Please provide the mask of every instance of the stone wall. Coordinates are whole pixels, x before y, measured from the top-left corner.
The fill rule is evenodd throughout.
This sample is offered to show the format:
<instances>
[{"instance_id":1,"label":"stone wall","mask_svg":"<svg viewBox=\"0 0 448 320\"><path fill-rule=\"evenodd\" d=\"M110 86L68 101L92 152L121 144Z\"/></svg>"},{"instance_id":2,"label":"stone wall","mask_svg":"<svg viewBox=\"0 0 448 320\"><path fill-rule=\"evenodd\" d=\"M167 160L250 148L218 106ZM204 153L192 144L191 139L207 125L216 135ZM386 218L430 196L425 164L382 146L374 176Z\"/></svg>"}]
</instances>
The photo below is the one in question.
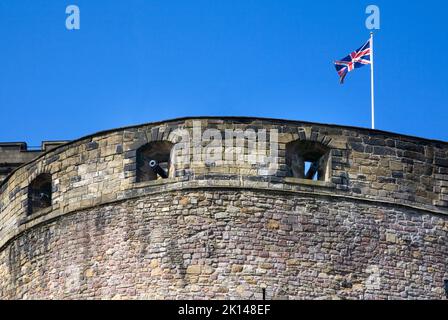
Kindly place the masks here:
<instances>
[{"instance_id":1,"label":"stone wall","mask_svg":"<svg viewBox=\"0 0 448 320\"><path fill-rule=\"evenodd\" d=\"M40 149L34 149L30 150L25 142L0 142L0 183L12 172L19 167L26 163L31 161L42 154L68 141L44 141L41 145Z\"/></svg>"},{"instance_id":2,"label":"stone wall","mask_svg":"<svg viewBox=\"0 0 448 320\"><path fill-rule=\"evenodd\" d=\"M139 198L79 211L48 223L37 226L8 244L0 254L0 298L45 299L49 298L170 299L236 298L247 299L261 298L261 284L267 285L267 299L304 299L308 298L331 299L440 299L444 297L443 280L448 274L447 266L448 246L448 222L446 217L389 205L330 197L279 192L238 190L216 190L202 188L195 190L148 194Z\"/></svg>"},{"instance_id":3,"label":"stone wall","mask_svg":"<svg viewBox=\"0 0 448 320\"><path fill-rule=\"evenodd\" d=\"M198 118L175 120L101 132L55 148L13 172L0 186L0 291L3 297L111 297L115 295L131 297L249 297L249 291L256 290L252 282L261 280L262 270L270 270L267 274L282 274L278 279L268 278L273 295L281 297L280 283L289 282L286 297L342 297L361 298L403 297L442 298L442 277L446 276L447 254L446 241L448 205L448 143L428 140L365 129L279 120L239 118ZM176 143L176 129L186 129L194 135L192 123L200 123L203 129L217 129L224 134L225 129L265 130L269 139L271 129L277 129L279 143L278 170L267 176L265 167L230 162L210 163L199 161L176 166L168 179L136 183L136 150L148 142L168 140ZM285 161L286 144L295 140L318 141L330 149L330 168L328 181L314 181L287 177L288 168ZM219 254L213 272L203 258L203 250L192 245L172 247L171 234L182 244L183 233L168 226L187 212L191 221L187 225L200 233L207 223L216 224L216 232L222 229L248 219L247 228L235 226L236 235L230 235L224 251ZM125 237L127 218L136 230L152 235L147 223L157 220L160 237L154 242L165 254L177 257L180 249L191 249L191 255L199 258L192 262L182 255L169 273L169 263L159 267L162 262L152 255L152 243ZM51 173L53 181L52 206L31 216L27 215L27 186L41 173ZM121 255L135 244L148 256L129 250L125 266L119 258L108 267L107 256L97 271L87 266L96 262L92 252L104 252L100 242L104 238L104 246L114 244ZM239 243L243 237L262 254L254 253L254 263L233 262L239 254L230 243ZM115 268L130 272L135 267L141 268L142 276L116 279L107 270ZM233 266L247 271L248 281L244 287L237 284L243 274L234 277L226 271ZM202 197L212 197L220 212L210 211ZM191 275L197 274L198 282L183 287L176 282L188 280ZM229 282L227 289L215 287L227 276ZM382 279L380 287L366 285L378 277ZM151 283L160 283L161 276L165 284L150 290ZM82 290L75 285L67 287L66 280L80 283ZM258 267L258 261L264 261L271 269ZM142 277L141 288L130 285ZM126 239L121 242L111 239L120 234ZM291 209L296 201L302 204L302 209ZM265 209L252 204L265 201ZM303 242L305 234L316 242ZM192 197L191 189L204 190ZM338 288L337 281L342 281L347 288ZM194 158L195 148L192 144L189 154ZM301 228L307 228L306 222L312 225L306 234ZM197 284L203 281L211 281L210 286ZM309 252L297 257L296 250ZM270 214L277 216L267 225ZM351 243L357 244L356 248L346 249ZM151 263L155 270L145 269ZM63 268L75 268L71 273ZM154 200L163 202L153 206ZM223 190L232 190L228 196ZM296 257L300 263L291 263Z\"/></svg>"}]
</instances>

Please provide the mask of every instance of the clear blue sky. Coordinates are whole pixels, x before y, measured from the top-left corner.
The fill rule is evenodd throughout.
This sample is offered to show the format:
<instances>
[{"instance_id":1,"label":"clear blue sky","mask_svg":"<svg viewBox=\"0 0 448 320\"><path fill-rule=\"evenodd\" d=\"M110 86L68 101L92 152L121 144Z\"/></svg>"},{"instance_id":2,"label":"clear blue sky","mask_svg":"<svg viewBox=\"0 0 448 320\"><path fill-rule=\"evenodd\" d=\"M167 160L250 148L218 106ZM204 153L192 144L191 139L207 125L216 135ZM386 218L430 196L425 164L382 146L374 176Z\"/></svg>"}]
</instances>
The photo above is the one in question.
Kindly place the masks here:
<instances>
[{"instance_id":1,"label":"clear blue sky","mask_svg":"<svg viewBox=\"0 0 448 320\"><path fill-rule=\"evenodd\" d=\"M0 141L26 141L30 145L39 145L41 140L73 139L105 129L177 117L199 115L238 115L282 118L365 127L370 127L370 75L368 66L349 74L345 85L341 86L332 63L362 45L370 36L365 26L365 9L368 4L377 4L381 10L381 29L377 32L375 41L377 120L378 129L448 141L448 63L444 60L448 48L448 5L446 1L315 1L281 0L129 0L125 1L87 0L0 0ZM81 30L69 32L65 27L65 7L70 4L79 5L81 12Z\"/></svg>"}]
</instances>

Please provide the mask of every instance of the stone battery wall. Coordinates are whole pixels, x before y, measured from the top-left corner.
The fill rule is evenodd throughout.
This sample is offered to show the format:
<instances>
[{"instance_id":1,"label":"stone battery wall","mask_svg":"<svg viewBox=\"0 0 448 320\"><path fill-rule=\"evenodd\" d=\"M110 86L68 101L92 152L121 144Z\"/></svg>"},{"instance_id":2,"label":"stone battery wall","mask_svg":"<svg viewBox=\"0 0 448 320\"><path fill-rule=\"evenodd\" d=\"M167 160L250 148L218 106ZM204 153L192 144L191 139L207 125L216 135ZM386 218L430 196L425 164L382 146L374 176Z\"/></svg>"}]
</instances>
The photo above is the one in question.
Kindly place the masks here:
<instances>
[{"instance_id":1,"label":"stone battery wall","mask_svg":"<svg viewBox=\"0 0 448 320\"><path fill-rule=\"evenodd\" d=\"M443 282L448 276L447 220L448 208L448 143L364 129L278 120L237 118L198 118L176 120L108 131L83 138L52 150L13 172L0 186L0 298L260 298L262 282L271 298L444 298ZM203 129L246 129L278 131L280 167L273 174L265 176L266 168L248 164L195 162L175 167L169 179L136 183L136 150L150 141L174 140L173 133L178 127L192 131L193 122L200 122ZM330 149L330 173L327 181L315 181L286 177L288 169L285 160L286 144L295 140L318 141ZM51 173L53 181L52 206L31 216L27 215L27 186L39 173Z\"/></svg>"}]
</instances>

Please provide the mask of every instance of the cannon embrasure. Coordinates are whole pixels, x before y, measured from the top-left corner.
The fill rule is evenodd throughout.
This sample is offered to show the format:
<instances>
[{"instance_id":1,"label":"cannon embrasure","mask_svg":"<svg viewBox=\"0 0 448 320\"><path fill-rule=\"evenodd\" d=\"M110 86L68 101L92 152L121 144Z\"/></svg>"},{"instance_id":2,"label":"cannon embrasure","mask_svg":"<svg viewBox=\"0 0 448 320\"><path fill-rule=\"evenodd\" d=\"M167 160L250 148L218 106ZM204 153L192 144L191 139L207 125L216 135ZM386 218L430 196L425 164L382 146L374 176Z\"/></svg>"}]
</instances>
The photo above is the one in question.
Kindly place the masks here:
<instances>
[{"instance_id":1,"label":"cannon embrasure","mask_svg":"<svg viewBox=\"0 0 448 320\"><path fill-rule=\"evenodd\" d=\"M151 160L149 163L150 168L152 169L155 174L159 175L159 176L164 179L169 177L167 173L159 164L156 160Z\"/></svg>"}]
</instances>

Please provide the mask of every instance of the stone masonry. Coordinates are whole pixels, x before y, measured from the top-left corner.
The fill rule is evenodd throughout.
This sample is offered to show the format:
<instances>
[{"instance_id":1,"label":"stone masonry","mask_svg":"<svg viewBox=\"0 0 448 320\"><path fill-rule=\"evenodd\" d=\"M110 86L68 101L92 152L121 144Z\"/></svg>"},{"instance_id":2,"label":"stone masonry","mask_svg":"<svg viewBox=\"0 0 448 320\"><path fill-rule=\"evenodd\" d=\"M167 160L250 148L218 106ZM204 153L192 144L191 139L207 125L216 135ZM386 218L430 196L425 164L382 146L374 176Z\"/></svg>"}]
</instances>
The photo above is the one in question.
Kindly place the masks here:
<instances>
[{"instance_id":1,"label":"stone masonry","mask_svg":"<svg viewBox=\"0 0 448 320\"><path fill-rule=\"evenodd\" d=\"M448 143L367 129L282 120L233 117L201 117L179 119L105 131L57 146L16 168L0 184L0 299L202 299L261 298L261 286L266 285L267 299L445 299L444 280L448 279ZM137 156L139 148L153 141L177 141L173 132L180 128L193 133L193 123L200 123L202 130L216 129L224 133L225 129L264 130L276 129L278 133L278 168L268 176L266 167L245 163L195 161L172 166L167 179L136 182ZM296 141L322 145L328 150L325 176L318 180L292 177L286 151L287 145ZM29 210L29 185L41 174L51 174L52 192L50 206L31 214ZM188 152L194 157L194 145Z\"/></svg>"},{"instance_id":2,"label":"stone masonry","mask_svg":"<svg viewBox=\"0 0 448 320\"><path fill-rule=\"evenodd\" d=\"M44 141L39 149L29 150L27 144L23 142L12 142L4 143L0 142L0 183L14 170L20 166L34 159L43 153L69 141Z\"/></svg>"}]
</instances>

